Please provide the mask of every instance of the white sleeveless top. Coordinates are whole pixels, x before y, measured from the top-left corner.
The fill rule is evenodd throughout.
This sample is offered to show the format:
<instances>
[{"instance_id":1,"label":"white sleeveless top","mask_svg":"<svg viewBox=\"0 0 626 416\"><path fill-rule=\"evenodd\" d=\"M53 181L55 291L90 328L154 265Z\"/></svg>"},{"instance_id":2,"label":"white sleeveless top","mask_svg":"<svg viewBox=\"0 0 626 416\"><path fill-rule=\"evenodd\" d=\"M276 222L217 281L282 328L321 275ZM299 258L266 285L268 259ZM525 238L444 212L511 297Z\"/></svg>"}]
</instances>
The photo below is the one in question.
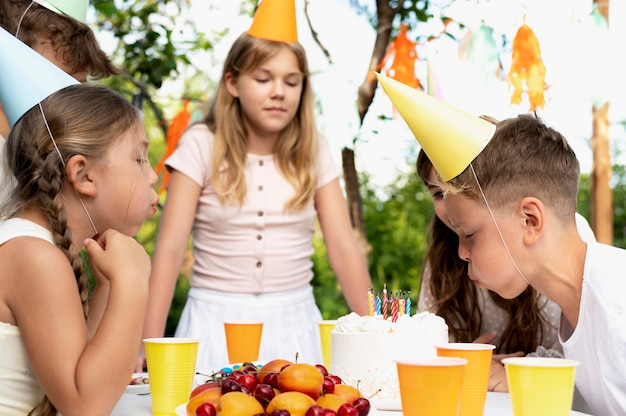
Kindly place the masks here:
<instances>
[{"instance_id":1,"label":"white sleeveless top","mask_svg":"<svg viewBox=\"0 0 626 416\"><path fill-rule=\"evenodd\" d=\"M43 392L32 370L19 328L8 323L0 322L0 415L6 416L21 415L26 415L43 399ZM14 218L0 222L0 246L11 239L22 236L37 237L53 243L52 235L49 231L30 221Z\"/></svg>"}]
</instances>

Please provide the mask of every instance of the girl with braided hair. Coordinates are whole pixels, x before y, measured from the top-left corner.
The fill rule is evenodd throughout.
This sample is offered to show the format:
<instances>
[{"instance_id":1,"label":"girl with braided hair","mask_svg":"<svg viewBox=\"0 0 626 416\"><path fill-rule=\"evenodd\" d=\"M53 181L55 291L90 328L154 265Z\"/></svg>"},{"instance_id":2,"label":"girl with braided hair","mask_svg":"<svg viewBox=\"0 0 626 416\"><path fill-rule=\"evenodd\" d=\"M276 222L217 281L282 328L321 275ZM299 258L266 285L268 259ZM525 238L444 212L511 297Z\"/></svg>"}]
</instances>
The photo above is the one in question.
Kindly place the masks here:
<instances>
[{"instance_id":1,"label":"girl with braided hair","mask_svg":"<svg viewBox=\"0 0 626 416\"><path fill-rule=\"evenodd\" d=\"M53 93L25 113L16 123L8 137L4 162L13 174L17 185L3 209L3 220L0 224L0 379L0 414L7 415L108 415L123 394L132 374L140 343L147 300L150 260L142 246L132 238L140 229L144 220L155 213L158 200L155 188L157 177L147 158L148 144L139 111L118 94L104 86L75 84ZM95 288L90 290L81 259L84 246L95 276Z\"/></svg>"}]
</instances>

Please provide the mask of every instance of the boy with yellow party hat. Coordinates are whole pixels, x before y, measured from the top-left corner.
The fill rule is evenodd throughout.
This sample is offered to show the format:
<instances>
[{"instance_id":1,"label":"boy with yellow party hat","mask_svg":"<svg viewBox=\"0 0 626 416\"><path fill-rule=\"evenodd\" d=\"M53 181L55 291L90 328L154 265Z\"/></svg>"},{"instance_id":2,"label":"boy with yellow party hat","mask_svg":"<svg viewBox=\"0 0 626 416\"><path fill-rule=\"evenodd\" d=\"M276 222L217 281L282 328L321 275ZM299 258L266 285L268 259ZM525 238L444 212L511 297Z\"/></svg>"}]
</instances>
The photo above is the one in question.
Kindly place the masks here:
<instances>
[{"instance_id":1,"label":"boy with yellow party hat","mask_svg":"<svg viewBox=\"0 0 626 416\"><path fill-rule=\"evenodd\" d=\"M187 129L174 152L165 162L171 174L153 260L148 311L144 332L145 337L163 336L166 320L179 270L191 233L194 258L190 289L175 336L201 338L197 367L218 370L228 363L223 323L230 320L263 321L263 331L258 361L299 356L297 361L314 364L323 362L318 323L322 318L311 287L313 276L311 259L314 224L318 218L328 249L329 259L349 308L360 314L368 314L366 295L371 284L366 262L352 231L346 204L339 183L340 168L333 159L327 141L318 134L315 123L313 97L306 53L297 39L295 4L293 0L262 0L250 28L235 40L225 60L218 88L205 118Z\"/></svg>"},{"instance_id":2,"label":"boy with yellow party hat","mask_svg":"<svg viewBox=\"0 0 626 416\"><path fill-rule=\"evenodd\" d=\"M530 285L559 305L562 311L559 335L565 356L580 362L576 375L576 386L595 415L626 414L626 316L623 312L623 295L626 291L626 280L623 276L626 265L626 251L596 242L584 242L578 232L575 219L579 174L579 163L573 150L563 136L533 115L521 115L498 123L492 136L486 129L470 127L472 117L433 99L426 99L424 94L383 76L378 76L379 81L398 109L440 174L448 219L459 236L459 256L468 262L468 274L478 287L486 287L506 298L514 298ZM465 126L451 132L451 126ZM464 157L458 157L459 153L467 152Z\"/></svg>"}]
</instances>

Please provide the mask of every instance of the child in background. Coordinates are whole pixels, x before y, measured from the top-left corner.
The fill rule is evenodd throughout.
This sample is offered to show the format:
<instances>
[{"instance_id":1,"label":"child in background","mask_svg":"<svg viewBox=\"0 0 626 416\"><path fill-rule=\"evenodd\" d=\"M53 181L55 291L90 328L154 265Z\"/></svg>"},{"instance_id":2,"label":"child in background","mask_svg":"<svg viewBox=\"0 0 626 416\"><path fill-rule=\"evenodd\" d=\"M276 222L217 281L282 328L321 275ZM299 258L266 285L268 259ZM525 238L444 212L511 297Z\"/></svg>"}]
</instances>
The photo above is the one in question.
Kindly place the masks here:
<instances>
[{"instance_id":1,"label":"child in background","mask_svg":"<svg viewBox=\"0 0 626 416\"><path fill-rule=\"evenodd\" d=\"M450 224L459 236L459 256L468 263L468 276L478 287L487 288L508 299L515 298L531 286L558 305L562 312L559 329L559 336L565 357L581 362L576 371L576 386L595 415L626 414L626 317L623 313L623 295L626 291L626 281L622 275L626 267L626 250L582 239L577 228L576 214L579 174L579 164L574 151L563 136L533 115L521 115L499 123L494 131L472 117L397 82L378 76L392 100L414 104L399 110L433 163L441 179L446 211ZM441 135L447 125L459 130ZM445 154L455 153L459 156L452 160L445 160ZM430 135L423 129L426 124L432 129Z\"/></svg>"},{"instance_id":2,"label":"child in background","mask_svg":"<svg viewBox=\"0 0 626 416\"><path fill-rule=\"evenodd\" d=\"M103 86L80 84L0 28L0 98L21 92L21 100L7 101L6 109L12 129L6 143L5 162L16 179L16 186L2 212L5 221L0 222L0 383L0 415L57 416L110 414L128 385L138 353L147 302L150 259L143 247L132 238L140 229L144 220L155 213L158 197L154 187L158 179L147 159L147 142L139 111L118 94ZM84 245L96 278L96 290L89 290L80 255Z\"/></svg>"},{"instance_id":3,"label":"child in background","mask_svg":"<svg viewBox=\"0 0 626 416\"><path fill-rule=\"evenodd\" d=\"M313 109L313 99L305 51L297 41L294 1L264 0L257 11L250 30L237 38L226 58L219 87L204 120L188 129L174 154L165 162L171 173L166 203L161 220L150 282L150 297L144 337L162 336L177 277L182 265L190 233L193 237L193 264L190 291L175 336L200 338L197 368L217 370L228 363L223 322L229 320L252 320L264 322L259 360L279 358L314 363L322 363L318 324L322 317L313 297L312 242L317 217L324 236L329 258L350 309L360 314L367 314L367 291L372 286L365 259L355 239L339 181L340 169L333 161L327 142L316 131ZM275 15L291 9L291 21L277 21Z\"/></svg>"}]
</instances>

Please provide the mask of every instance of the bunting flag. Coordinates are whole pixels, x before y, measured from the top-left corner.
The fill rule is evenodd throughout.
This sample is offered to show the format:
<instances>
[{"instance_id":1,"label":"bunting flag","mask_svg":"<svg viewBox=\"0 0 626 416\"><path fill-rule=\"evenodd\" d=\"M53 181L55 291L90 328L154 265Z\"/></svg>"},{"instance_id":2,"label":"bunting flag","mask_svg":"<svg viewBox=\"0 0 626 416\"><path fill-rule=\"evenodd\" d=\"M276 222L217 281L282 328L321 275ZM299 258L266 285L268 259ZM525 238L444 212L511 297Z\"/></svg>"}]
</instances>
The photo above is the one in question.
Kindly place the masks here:
<instances>
[{"instance_id":1,"label":"bunting flag","mask_svg":"<svg viewBox=\"0 0 626 416\"><path fill-rule=\"evenodd\" d=\"M533 111L539 107L543 108L545 101L544 95L545 87L545 75L546 69L541 56L539 41L530 27L524 23L518 30L513 41L513 48L511 68L507 76L507 81L513 86L514 90L511 97L511 104L520 104L522 101L522 96L525 86L530 104L529 111Z\"/></svg>"},{"instance_id":2,"label":"bunting flag","mask_svg":"<svg viewBox=\"0 0 626 416\"><path fill-rule=\"evenodd\" d=\"M389 77L414 88L422 89L419 79L415 76L415 62L418 57L416 49L417 43L412 41L407 37L408 25L403 23L400 30L393 43L390 44L378 68L383 73ZM373 77L372 73L369 75Z\"/></svg>"},{"instance_id":3,"label":"bunting flag","mask_svg":"<svg viewBox=\"0 0 626 416\"><path fill-rule=\"evenodd\" d=\"M493 29L481 23L481 26L474 32L470 31L466 40L461 45L459 49L459 56L469 62L475 77L481 83L481 87L485 87L491 80L500 78L501 64L499 54L493 34Z\"/></svg>"},{"instance_id":4,"label":"bunting flag","mask_svg":"<svg viewBox=\"0 0 626 416\"><path fill-rule=\"evenodd\" d=\"M159 175L165 170L165 174L159 188L159 195L163 192L169 182L170 173L164 169L166 159L174 152L181 137L188 125L191 118L191 114L188 108L189 104L189 99L185 99L183 103L183 108L173 119L166 133L166 151L155 167L155 172Z\"/></svg>"}]
</instances>

